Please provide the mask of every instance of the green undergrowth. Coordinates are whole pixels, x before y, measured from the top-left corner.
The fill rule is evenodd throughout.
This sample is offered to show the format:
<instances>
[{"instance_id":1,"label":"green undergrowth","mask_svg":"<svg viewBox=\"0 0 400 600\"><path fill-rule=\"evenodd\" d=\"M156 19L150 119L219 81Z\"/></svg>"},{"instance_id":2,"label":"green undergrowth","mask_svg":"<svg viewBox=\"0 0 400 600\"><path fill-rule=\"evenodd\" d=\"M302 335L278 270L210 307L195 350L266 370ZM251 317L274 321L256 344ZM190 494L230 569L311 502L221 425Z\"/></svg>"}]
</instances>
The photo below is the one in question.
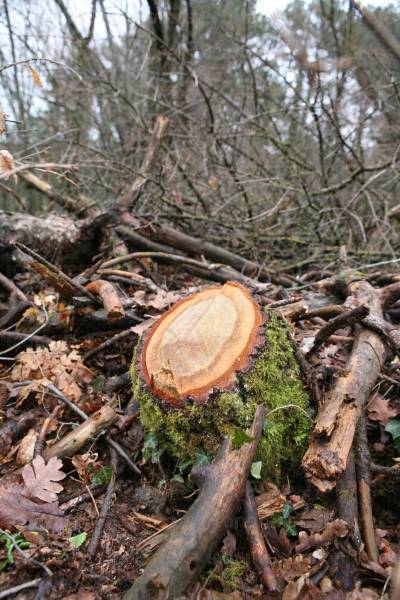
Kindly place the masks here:
<instances>
[{"instance_id":1,"label":"green undergrowth","mask_svg":"<svg viewBox=\"0 0 400 600\"><path fill-rule=\"evenodd\" d=\"M296 469L307 446L310 425L309 408L309 399L300 376L300 371L289 339L285 322L273 314L265 325L265 344L258 354L254 364L248 373L238 373L237 378L237 391L217 394L204 406L188 405L183 409L173 409L163 410L137 374L136 365L136 349L132 364L131 373L133 384L133 392L140 405L140 419L146 431L155 433L160 445L180 460L195 458L196 449L200 448L212 456L216 454L223 438L233 433L238 427L244 430L251 425L256 407L259 403L265 403L266 413L263 433L258 446L256 460L262 460L263 470L269 477L278 481L283 473L287 475Z\"/></svg>"}]
</instances>

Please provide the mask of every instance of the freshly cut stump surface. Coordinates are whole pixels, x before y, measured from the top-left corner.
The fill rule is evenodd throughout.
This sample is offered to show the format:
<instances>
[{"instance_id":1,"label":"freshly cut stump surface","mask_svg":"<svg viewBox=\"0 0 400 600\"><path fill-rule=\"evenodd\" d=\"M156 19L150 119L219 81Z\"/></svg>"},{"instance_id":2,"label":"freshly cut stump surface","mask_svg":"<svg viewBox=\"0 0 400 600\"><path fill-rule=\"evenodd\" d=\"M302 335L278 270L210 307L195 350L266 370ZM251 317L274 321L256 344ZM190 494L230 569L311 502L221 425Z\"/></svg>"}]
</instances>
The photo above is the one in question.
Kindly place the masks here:
<instances>
[{"instance_id":1,"label":"freshly cut stump surface","mask_svg":"<svg viewBox=\"0 0 400 600\"><path fill-rule=\"evenodd\" d=\"M180 406L189 396L199 404L205 402L213 389L228 389L235 381L236 372L243 370L249 365L251 353L258 342L258 335L263 319L260 309L248 290L239 284L230 282L222 286L212 286L175 304L152 328L145 342L141 356L141 364L143 376L154 395L160 397L170 406Z\"/></svg>"}]
</instances>

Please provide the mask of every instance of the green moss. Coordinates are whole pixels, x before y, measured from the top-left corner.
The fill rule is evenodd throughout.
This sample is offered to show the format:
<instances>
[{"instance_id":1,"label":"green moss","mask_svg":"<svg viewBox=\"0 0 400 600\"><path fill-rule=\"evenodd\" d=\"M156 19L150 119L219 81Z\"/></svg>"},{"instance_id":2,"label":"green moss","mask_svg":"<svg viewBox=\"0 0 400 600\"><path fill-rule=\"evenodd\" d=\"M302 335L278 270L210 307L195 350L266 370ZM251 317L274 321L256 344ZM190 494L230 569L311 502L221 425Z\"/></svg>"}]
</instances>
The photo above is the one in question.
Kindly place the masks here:
<instances>
[{"instance_id":1,"label":"green moss","mask_svg":"<svg viewBox=\"0 0 400 600\"><path fill-rule=\"evenodd\" d=\"M238 560L234 560L230 558L224 558L223 563L224 561L225 566L221 574L221 580L227 584L230 588L234 590L238 588L238 578L242 578L249 566L245 561Z\"/></svg>"},{"instance_id":2,"label":"green moss","mask_svg":"<svg viewBox=\"0 0 400 600\"><path fill-rule=\"evenodd\" d=\"M279 480L282 471L286 474L297 467L307 445L310 421L306 412L308 408L308 397L300 377L299 367L294 356L293 349L287 335L286 324L278 317L273 315L265 326L266 343L258 355L254 365L248 373L240 373L237 377L237 388L240 392L224 392L214 397L204 406L187 405L184 409L163 411L136 373L136 355L133 359L131 372L133 383L133 391L140 404L140 419L145 429L156 434L161 445L179 459L194 458L196 448L200 447L214 456L224 436L228 435L237 427L246 428L251 425L256 407L259 403L264 403L266 410L266 426L257 451L257 459L263 462L265 472L269 477Z\"/></svg>"}]
</instances>

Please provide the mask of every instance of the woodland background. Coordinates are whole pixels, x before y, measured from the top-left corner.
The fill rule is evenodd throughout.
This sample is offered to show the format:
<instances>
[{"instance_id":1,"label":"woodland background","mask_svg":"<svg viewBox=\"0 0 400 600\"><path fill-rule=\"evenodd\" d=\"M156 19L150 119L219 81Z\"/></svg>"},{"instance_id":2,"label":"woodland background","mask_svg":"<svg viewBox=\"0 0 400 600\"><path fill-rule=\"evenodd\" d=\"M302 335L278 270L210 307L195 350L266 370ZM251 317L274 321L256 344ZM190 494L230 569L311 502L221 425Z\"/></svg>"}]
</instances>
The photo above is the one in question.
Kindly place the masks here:
<instances>
[{"instance_id":1,"label":"woodland background","mask_svg":"<svg viewBox=\"0 0 400 600\"><path fill-rule=\"evenodd\" d=\"M159 3L86 1L87 11L61 0L48 3L4 0L1 21L1 101L8 120L1 147L11 153L16 165L33 166L35 173L54 187L58 194L74 198L73 211L83 214L85 204L108 207L139 173L156 115L169 116L169 129L146 185L136 197L132 208L136 215L155 222L166 222L194 235L227 247L262 264L275 263L289 272L314 263L323 254L326 265L337 256L337 247L345 243L351 256L361 265L397 257L400 206L398 197L399 61L368 28L353 3L330 0L306 3L295 1L269 19L256 13L255 1L172 0ZM56 198L47 198L20 179L17 184L3 178L0 182L0 206L7 211L31 212L39 216L62 211ZM392 6L372 11L381 24L395 37L400 27L398 8Z\"/></svg>"}]
</instances>

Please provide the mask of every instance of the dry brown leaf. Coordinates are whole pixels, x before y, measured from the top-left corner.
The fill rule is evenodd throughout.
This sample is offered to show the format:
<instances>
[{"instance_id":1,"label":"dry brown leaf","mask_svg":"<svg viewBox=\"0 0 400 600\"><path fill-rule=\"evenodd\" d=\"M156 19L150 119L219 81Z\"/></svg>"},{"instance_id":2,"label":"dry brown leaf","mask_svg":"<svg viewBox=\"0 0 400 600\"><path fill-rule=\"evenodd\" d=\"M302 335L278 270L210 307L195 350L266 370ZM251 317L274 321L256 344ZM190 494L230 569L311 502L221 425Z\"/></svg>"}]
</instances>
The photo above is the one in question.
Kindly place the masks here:
<instances>
[{"instance_id":1,"label":"dry brown leaf","mask_svg":"<svg viewBox=\"0 0 400 600\"><path fill-rule=\"evenodd\" d=\"M312 532L322 531L328 524L332 520L334 512L321 507L303 511L299 519L296 520L296 525L300 528L308 530Z\"/></svg>"},{"instance_id":2,"label":"dry brown leaf","mask_svg":"<svg viewBox=\"0 0 400 600\"><path fill-rule=\"evenodd\" d=\"M66 526L68 521L59 507L57 502L47 503L40 503L24 496L25 486L15 482L15 479L3 479L0 484L0 527L10 529L19 526L23 526L31 530L35 530L44 528L56 532L61 530Z\"/></svg>"},{"instance_id":3,"label":"dry brown leaf","mask_svg":"<svg viewBox=\"0 0 400 600\"><path fill-rule=\"evenodd\" d=\"M39 73L36 68L31 65L28 65L28 68L31 75L32 79L34 83L37 87L43 88L43 82Z\"/></svg>"},{"instance_id":4,"label":"dry brown leaf","mask_svg":"<svg viewBox=\"0 0 400 600\"><path fill-rule=\"evenodd\" d=\"M384 537L388 535L388 531L378 528L375 531L375 536L377 544L379 551L379 564L386 568L395 566L397 562L398 557L391 544L386 538Z\"/></svg>"},{"instance_id":5,"label":"dry brown leaf","mask_svg":"<svg viewBox=\"0 0 400 600\"><path fill-rule=\"evenodd\" d=\"M343 520L338 519L328 524L325 530L320 533L314 533L309 535L304 531L299 532L299 542L295 548L296 552L299 553L314 547L319 547L330 543L337 537L341 538L346 536L348 532L347 524Z\"/></svg>"},{"instance_id":6,"label":"dry brown leaf","mask_svg":"<svg viewBox=\"0 0 400 600\"><path fill-rule=\"evenodd\" d=\"M211 175L208 181L208 183L212 191L216 192L218 189L218 185L219 185L217 177L215 175Z\"/></svg>"},{"instance_id":7,"label":"dry brown leaf","mask_svg":"<svg viewBox=\"0 0 400 600\"><path fill-rule=\"evenodd\" d=\"M98 454L89 452L82 455L76 454L70 459L73 465L77 471L80 477L84 480L88 479L88 467L95 464L98 458Z\"/></svg>"},{"instance_id":8,"label":"dry brown leaf","mask_svg":"<svg viewBox=\"0 0 400 600\"><path fill-rule=\"evenodd\" d=\"M311 566L311 560L309 556L303 555L298 555L294 557L290 557L283 559L275 564L275 568L278 574L287 582L292 581L297 579L303 575L310 572Z\"/></svg>"},{"instance_id":9,"label":"dry brown leaf","mask_svg":"<svg viewBox=\"0 0 400 600\"><path fill-rule=\"evenodd\" d=\"M182 297L174 292L167 292L161 289L160 288L154 298L148 301L147 306L154 308L157 310L162 310L174 303L178 301Z\"/></svg>"},{"instance_id":10,"label":"dry brown leaf","mask_svg":"<svg viewBox=\"0 0 400 600\"><path fill-rule=\"evenodd\" d=\"M388 400L378 393L375 393L372 397L367 406L367 412L368 416L372 421L376 421L382 424L382 425L386 425L389 419L398 416L398 410L390 406Z\"/></svg>"},{"instance_id":11,"label":"dry brown leaf","mask_svg":"<svg viewBox=\"0 0 400 600\"><path fill-rule=\"evenodd\" d=\"M62 341L52 341L47 348L28 349L17 356L17 363L10 374L13 381L31 380L30 384L20 389L20 403L32 391L43 394L43 388L52 383L72 401L78 402L82 394L81 386L91 382L93 378L93 372L82 363L81 355L74 349L70 351L66 343Z\"/></svg>"},{"instance_id":12,"label":"dry brown leaf","mask_svg":"<svg viewBox=\"0 0 400 600\"><path fill-rule=\"evenodd\" d=\"M14 159L10 152L6 150L0 150L0 174L9 172L7 171L12 171L15 167ZM17 177L16 174L10 175L14 181L17 181ZM5 179L7 180L10 176L9 174Z\"/></svg>"},{"instance_id":13,"label":"dry brown leaf","mask_svg":"<svg viewBox=\"0 0 400 600\"><path fill-rule=\"evenodd\" d=\"M220 551L222 555L226 555L227 556L232 557L236 551L237 541L236 537L232 532L228 531L223 540L223 543Z\"/></svg>"},{"instance_id":14,"label":"dry brown leaf","mask_svg":"<svg viewBox=\"0 0 400 600\"><path fill-rule=\"evenodd\" d=\"M31 462L34 456L35 447L38 437L38 433L32 428L24 437L21 442L18 451L16 459L17 464L21 465L25 465Z\"/></svg>"},{"instance_id":15,"label":"dry brown leaf","mask_svg":"<svg viewBox=\"0 0 400 600\"><path fill-rule=\"evenodd\" d=\"M1 105L0 106L0 134L5 133L6 131L6 115Z\"/></svg>"},{"instance_id":16,"label":"dry brown leaf","mask_svg":"<svg viewBox=\"0 0 400 600\"><path fill-rule=\"evenodd\" d=\"M133 296L137 304L144 307L149 308L153 308L160 311L165 309L168 306L178 301L181 297L180 295L174 292L168 292L164 290L159 289L156 294L147 294L142 290L137 291Z\"/></svg>"},{"instance_id":17,"label":"dry brown leaf","mask_svg":"<svg viewBox=\"0 0 400 600\"><path fill-rule=\"evenodd\" d=\"M25 485L25 495L30 498L34 497L46 502L51 502L57 499L57 495L64 487L56 482L65 478L66 474L61 471L62 465L62 461L55 457L51 458L46 465L44 460L41 456L37 456L32 462L33 467L26 464L22 471L22 475Z\"/></svg>"}]
</instances>

